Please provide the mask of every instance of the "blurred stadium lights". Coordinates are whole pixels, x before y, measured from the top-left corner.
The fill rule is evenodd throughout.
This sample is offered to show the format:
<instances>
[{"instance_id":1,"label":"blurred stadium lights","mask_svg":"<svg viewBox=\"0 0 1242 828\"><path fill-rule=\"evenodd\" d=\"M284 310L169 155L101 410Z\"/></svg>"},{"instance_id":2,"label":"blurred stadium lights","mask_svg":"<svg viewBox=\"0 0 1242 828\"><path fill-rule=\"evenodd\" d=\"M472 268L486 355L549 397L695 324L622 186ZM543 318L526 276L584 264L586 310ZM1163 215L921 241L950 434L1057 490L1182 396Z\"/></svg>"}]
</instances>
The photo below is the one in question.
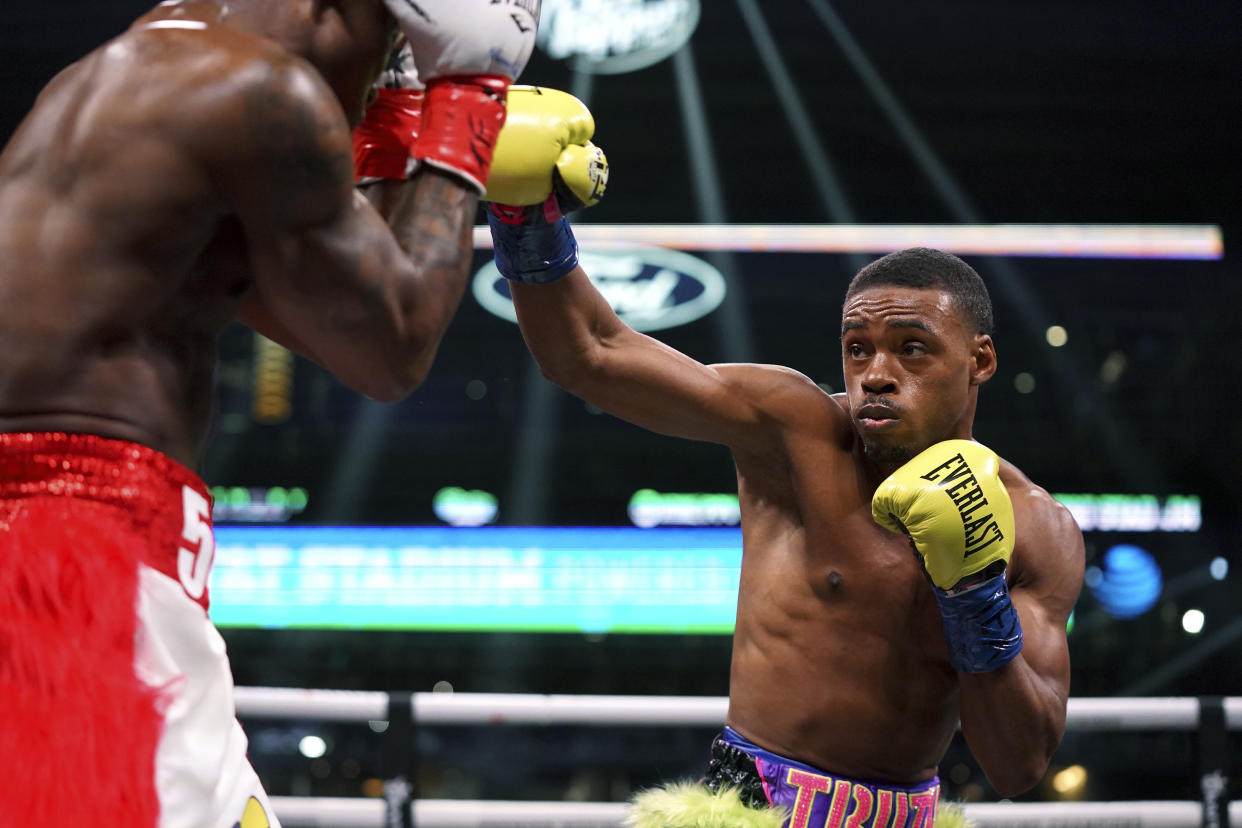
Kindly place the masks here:
<instances>
[{"instance_id":1,"label":"blurred stadium lights","mask_svg":"<svg viewBox=\"0 0 1242 828\"><path fill-rule=\"evenodd\" d=\"M303 737L298 744L299 751L304 757L313 759L321 757L325 755L327 751L327 743L322 737L312 734Z\"/></svg>"},{"instance_id":2,"label":"blurred stadium lights","mask_svg":"<svg viewBox=\"0 0 1242 828\"><path fill-rule=\"evenodd\" d=\"M952 176L926 140L852 34L826 0L810 0L810 4L864 84L950 211L963 221L976 222L977 218L971 218L976 212Z\"/></svg>"},{"instance_id":3,"label":"blurred stadium lights","mask_svg":"<svg viewBox=\"0 0 1242 828\"><path fill-rule=\"evenodd\" d=\"M704 224L717 224L726 221L720 169L706 125L710 122L707 117L701 87L692 57L691 47L688 43L674 57L673 66L676 78L686 141L686 154L691 166L691 178L695 186L694 208L699 221ZM752 327L736 257L730 253L714 252L706 257L723 278L725 287L724 297L714 316L718 352L724 362L749 362L755 359Z\"/></svg>"},{"instance_id":4,"label":"blurred stadium lights","mask_svg":"<svg viewBox=\"0 0 1242 828\"><path fill-rule=\"evenodd\" d=\"M931 246L961 255L1104 259L1219 260L1225 255L1221 226L1210 224L1036 224L1023 223L897 224L735 224L704 222L689 224L587 224L575 216L575 236L582 245L594 250L624 250L637 245L654 245L692 251L778 252L783 253L856 253L881 254L913 246ZM477 249L491 249L490 231L485 225L474 228L473 243Z\"/></svg>"},{"instance_id":5,"label":"blurred stadium lights","mask_svg":"<svg viewBox=\"0 0 1242 828\"><path fill-rule=\"evenodd\" d=\"M451 526L480 526L494 522L498 513L497 498L489 492L478 490L466 490L459 487L446 487L439 490L433 498L433 510L437 517Z\"/></svg>"},{"instance_id":6,"label":"blurred stadium lights","mask_svg":"<svg viewBox=\"0 0 1242 828\"><path fill-rule=\"evenodd\" d=\"M558 432L557 424L560 418L563 395L557 387L543 377L535 360L528 356L526 360L526 373L522 387L524 393L515 444L515 456L503 501L505 522L517 525L540 525L547 522L548 508L548 487L545 483L550 477L552 435ZM593 97L594 77L587 72L573 71L570 92L589 108ZM484 226L475 228L474 243L476 247L491 247L490 230ZM575 217L575 234L579 235L589 225L590 211L584 211ZM486 245L479 245L480 233L486 237Z\"/></svg>"},{"instance_id":7,"label":"blurred stadium lights","mask_svg":"<svg viewBox=\"0 0 1242 828\"><path fill-rule=\"evenodd\" d=\"M579 73L616 74L635 71L657 63L679 49L690 39L698 25L701 11L699 0L660 0L656 2L601 0L543 0L537 43L553 59L572 58L572 68Z\"/></svg>"},{"instance_id":8,"label":"blurred stadium lights","mask_svg":"<svg viewBox=\"0 0 1242 828\"><path fill-rule=\"evenodd\" d=\"M1169 606L1183 597L1212 584L1215 580L1212 575L1210 565L1199 565L1165 580L1159 598ZM1108 625L1128 621L1130 617L1120 616L1105 610L1086 613L1076 626L1081 635ZM1093 584L1098 587L1103 581L1103 571L1096 567L1088 567L1084 585L1093 592Z\"/></svg>"},{"instance_id":9,"label":"blurred stadium lights","mask_svg":"<svg viewBox=\"0 0 1242 828\"><path fill-rule=\"evenodd\" d=\"M827 0L811 0L811 4L844 54L861 78L953 217L961 223L978 224L983 218L926 139L843 22L834 12ZM1071 353L1049 361L1049 367L1077 397L1084 394L1104 418L1117 423L1116 428L1104 431L1101 449L1118 468L1131 470L1127 476L1132 480L1141 479L1136 472L1144 468L1158 468L1160 458L1143 451L1119 417L1114 415L1107 400L1092 394L1084 378L1091 376ZM1006 259L987 257L981 269L992 274L991 287L995 301L998 294L1019 310L1030 337L1049 326L1050 318L1046 304L1012 263ZM738 0L744 7L754 0Z\"/></svg>"},{"instance_id":10,"label":"blurred stadium lights","mask_svg":"<svg viewBox=\"0 0 1242 828\"><path fill-rule=\"evenodd\" d=\"M1108 549L1104 554L1101 566L1089 568L1088 588L1105 611L1117 618L1124 619L1134 618L1150 610L1160 597L1163 584L1161 568L1147 550L1131 544L1118 544Z\"/></svg>"},{"instance_id":11,"label":"blurred stadium lights","mask_svg":"<svg viewBox=\"0 0 1242 828\"><path fill-rule=\"evenodd\" d=\"M251 416L258 423L266 425L278 424L289 420L293 412L292 403L292 392L294 365L294 354L281 345L256 332L253 336L254 354L253 360Z\"/></svg>"},{"instance_id":12,"label":"blurred stadium lights","mask_svg":"<svg viewBox=\"0 0 1242 828\"><path fill-rule=\"evenodd\" d=\"M305 511L309 503L309 494L304 487L252 487L216 485L211 488L212 498L212 519L214 523L278 523L285 522Z\"/></svg>"},{"instance_id":13,"label":"blurred stadium lights","mask_svg":"<svg viewBox=\"0 0 1242 828\"><path fill-rule=\"evenodd\" d=\"M1045 333L1045 340L1051 347L1058 348L1065 346L1068 342L1068 333L1064 327L1060 325L1053 325L1048 327Z\"/></svg>"},{"instance_id":14,"label":"blurred stadium lights","mask_svg":"<svg viewBox=\"0 0 1242 828\"><path fill-rule=\"evenodd\" d=\"M800 150L827 216L836 224L851 224L856 222L855 212L841 183L830 154L818 137L818 132L797 92L797 88L784 62L780 48L771 34L757 3L752 0L738 0L738 6L746 22L777 98L790 125L791 132ZM868 258L851 252L847 260L851 274L865 266Z\"/></svg>"},{"instance_id":15,"label":"blurred stadium lights","mask_svg":"<svg viewBox=\"0 0 1242 828\"><path fill-rule=\"evenodd\" d=\"M1053 497L1068 509L1083 532L1175 533L1198 532L1202 524L1200 499L1198 495L1173 494L1162 498L1154 494L1052 493ZM701 493L662 493L650 488L636 490L629 500L628 513L636 526L738 524L740 517L737 494L733 492ZM1228 566L1222 557L1212 562L1213 577L1223 578Z\"/></svg>"},{"instance_id":16,"label":"blurred stadium lights","mask_svg":"<svg viewBox=\"0 0 1242 828\"><path fill-rule=\"evenodd\" d=\"M1235 616L1232 620L1212 634L1201 639L1192 647L1183 651L1160 666L1148 672L1141 678L1113 694L1121 696L1143 696L1156 694L1180 677L1190 672L1207 659L1242 639L1242 616Z\"/></svg>"},{"instance_id":17,"label":"blurred stadium lights","mask_svg":"<svg viewBox=\"0 0 1242 828\"><path fill-rule=\"evenodd\" d=\"M1193 635L1197 635L1203 631L1205 624L1205 615L1202 610L1195 608L1191 608L1184 612L1181 619L1182 629L1189 634Z\"/></svg>"},{"instance_id":18,"label":"blurred stadium lights","mask_svg":"<svg viewBox=\"0 0 1242 828\"><path fill-rule=\"evenodd\" d=\"M1074 764L1059 771L1052 777L1052 787L1062 799L1072 799L1077 798L1084 791L1088 777L1087 771L1082 765Z\"/></svg>"},{"instance_id":19,"label":"blurred stadium lights","mask_svg":"<svg viewBox=\"0 0 1242 828\"><path fill-rule=\"evenodd\" d=\"M376 478L376 472L384 452L388 433L387 425L397 414L399 406L360 397L348 435L336 453L336 469L322 501L327 504L322 520L327 523L347 523L360 512L368 482Z\"/></svg>"}]
</instances>

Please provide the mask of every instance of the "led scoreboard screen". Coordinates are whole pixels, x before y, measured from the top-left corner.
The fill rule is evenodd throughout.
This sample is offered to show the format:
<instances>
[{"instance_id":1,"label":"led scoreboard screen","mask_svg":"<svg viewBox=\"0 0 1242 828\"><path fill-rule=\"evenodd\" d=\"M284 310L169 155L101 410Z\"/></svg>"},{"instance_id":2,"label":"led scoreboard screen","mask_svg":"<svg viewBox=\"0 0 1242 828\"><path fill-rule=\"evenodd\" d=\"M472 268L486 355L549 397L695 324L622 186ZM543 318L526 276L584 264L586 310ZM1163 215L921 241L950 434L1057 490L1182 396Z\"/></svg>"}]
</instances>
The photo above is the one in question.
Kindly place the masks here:
<instances>
[{"instance_id":1,"label":"led scoreboard screen","mask_svg":"<svg viewBox=\"0 0 1242 828\"><path fill-rule=\"evenodd\" d=\"M736 495L668 495L647 489L637 492L629 505L634 527L525 527L479 526L331 527L307 525L217 525L215 562L209 584L212 619L221 627L374 629L535 632L729 634L733 631L742 554ZM1169 546L1158 538L1193 535L1202 527L1198 496L1054 494L1072 512L1081 529L1109 548L1123 541L1157 549Z\"/></svg>"},{"instance_id":2,"label":"led scoreboard screen","mask_svg":"<svg viewBox=\"0 0 1242 828\"><path fill-rule=\"evenodd\" d=\"M362 527L218 526L216 558L209 587L212 619L221 627L388 629L456 631L687 633L732 633L741 559L741 532L737 527L648 529L599 527Z\"/></svg>"}]
</instances>

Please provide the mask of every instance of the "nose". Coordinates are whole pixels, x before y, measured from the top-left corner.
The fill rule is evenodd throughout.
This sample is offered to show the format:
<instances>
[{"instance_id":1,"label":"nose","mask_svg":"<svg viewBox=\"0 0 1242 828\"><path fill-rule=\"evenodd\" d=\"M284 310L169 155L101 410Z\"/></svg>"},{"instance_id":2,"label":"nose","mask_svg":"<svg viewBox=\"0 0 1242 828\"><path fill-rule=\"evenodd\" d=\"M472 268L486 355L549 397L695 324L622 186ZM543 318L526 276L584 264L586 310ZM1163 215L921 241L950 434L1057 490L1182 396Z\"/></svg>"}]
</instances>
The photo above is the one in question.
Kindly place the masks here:
<instances>
[{"instance_id":1,"label":"nose","mask_svg":"<svg viewBox=\"0 0 1242 828\"><path fill-rule=\"evenodd\" d=\"M891 394L896 392L897 386L894 372L890 369L889 360L885 354L877 352L868 361L865 369L861 375L860 380L863 391L870 395Z\"/></svg>"}]
</instances>

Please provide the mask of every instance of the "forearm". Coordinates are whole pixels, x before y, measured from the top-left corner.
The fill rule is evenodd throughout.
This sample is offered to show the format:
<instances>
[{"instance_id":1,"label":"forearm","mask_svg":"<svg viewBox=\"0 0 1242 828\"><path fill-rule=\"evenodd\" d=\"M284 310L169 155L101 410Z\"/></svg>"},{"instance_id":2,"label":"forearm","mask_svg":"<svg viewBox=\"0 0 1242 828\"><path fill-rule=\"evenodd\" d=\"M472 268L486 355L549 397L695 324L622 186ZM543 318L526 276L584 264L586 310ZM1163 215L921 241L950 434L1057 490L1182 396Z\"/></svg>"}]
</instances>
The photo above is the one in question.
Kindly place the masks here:
<instances>
[{"instance_id":1,"label":"forearm","mask_svg":"<svg viewBox=\"0 0 1242 828\"><path fill-rule=\"evenodd\" d=\"M1051 757L1059 745L1064 734L1067 699L1062 693L1060 684L1044 678L1020 655L1000 669L978 674L959 673L961 728L970 750L1000 796L1014 796L1032 788L1043 777Z\"/></svg>"},{"instance_id":2,"label":"forearm","mask_svg":"<svg viewBox=\"0 0 1242 828\"><path fill-rule=\"evenodd\" d=\"M305 342L295 334L271 312L257 289L252 289L236 312L236 319L268 339L323 367L323 362Z\"/></svg>"},{"instance_id":3,"label":"forearm","mask_svg":"<svg viewBox=\"0 0 1242 828\"><path fill-rule=\"evenodd\" d=\"M660 434L729 444L743 430L753 436L763 433L753 427L749 403L713 368L705 365L657 340L628 328L618 317L579 267L563 279L548 285L511 284L522 333L543 374L547 378L574 395L623 420Z\"/></svg>"},{"instance_id":4,"label":"forearm","mask_svg":"<svg viewBox=\"0 0 1242 828\"><path fill-rule=\"evenodd\" d=\"M392 299L402 331L403 360L420 381L429 369L440 341L457 310L467 285L473 253L472 230L478 204L478 195L474 189L462 185L454 176L427 167L408 181L383 181L369 186L377 189L376 203L410 265L408 278L401 280Z\"/></svg>"},{"instance_id":5,"label":"forearm","mask_svg":"<svg viewBox=\"0 0 1242 828\"><path fill-rule=\"evenodd\" d=\"M592 362L598 363L598 351L618 323L611 309L580 267L576 267L565 278L548 285L528 285L511 281L510 288L523 338L545 377L576 394L583 389L576 387L589 378Z\"/></svg>"}]
</instances>

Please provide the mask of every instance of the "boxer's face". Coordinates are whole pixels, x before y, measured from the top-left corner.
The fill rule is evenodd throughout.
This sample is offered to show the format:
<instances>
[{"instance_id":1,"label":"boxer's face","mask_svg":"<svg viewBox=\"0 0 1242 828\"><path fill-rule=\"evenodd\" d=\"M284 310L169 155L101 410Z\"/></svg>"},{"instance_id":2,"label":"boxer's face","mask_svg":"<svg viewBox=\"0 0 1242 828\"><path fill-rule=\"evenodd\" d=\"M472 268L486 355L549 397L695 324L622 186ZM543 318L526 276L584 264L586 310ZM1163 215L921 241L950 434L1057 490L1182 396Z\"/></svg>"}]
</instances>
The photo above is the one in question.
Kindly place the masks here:
<instances>
[{"instance_id":1,"label":"boxer's face","mask_svg":"<svg viewBox=\"0 0 1242 828\"><path fill-rule=\"evenodd\" d=\"M995 371L995 356L989 336L972 333L952 297L942 290L878 287L857 292L843 309L842 326L843 368L851 417L867 456L883 468L896 468L933 443L945 439L970 436L978 385Z\"/></svg>"}]
</instances>

